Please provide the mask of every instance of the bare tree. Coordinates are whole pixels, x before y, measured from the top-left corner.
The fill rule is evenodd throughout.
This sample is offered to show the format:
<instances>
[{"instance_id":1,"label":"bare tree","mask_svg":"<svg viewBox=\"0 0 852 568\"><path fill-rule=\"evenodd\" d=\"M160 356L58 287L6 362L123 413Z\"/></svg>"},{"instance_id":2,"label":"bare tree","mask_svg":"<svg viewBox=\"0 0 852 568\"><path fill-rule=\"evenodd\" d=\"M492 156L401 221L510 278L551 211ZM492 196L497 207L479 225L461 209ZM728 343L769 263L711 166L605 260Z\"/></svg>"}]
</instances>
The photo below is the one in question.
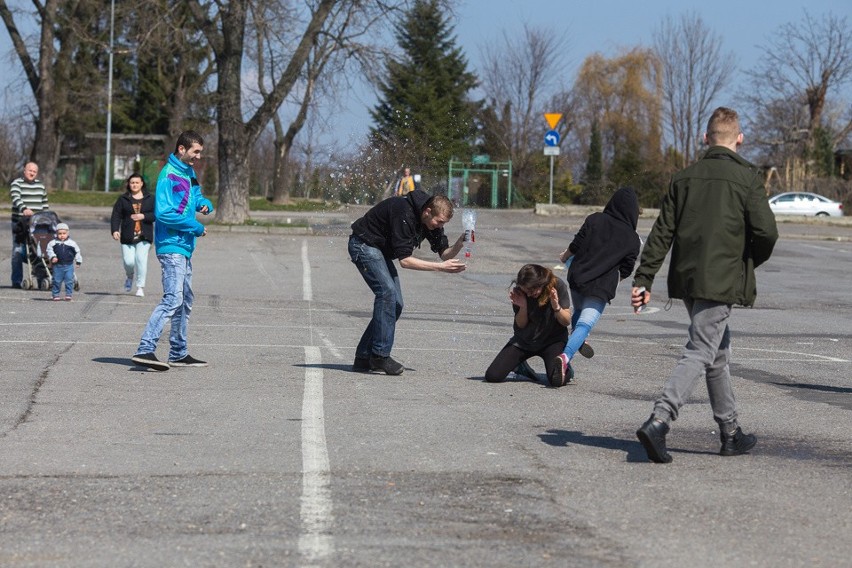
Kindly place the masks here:
<instances>
[{"instance_id":1,"label":"bare tree","mask_svg":"<svg viewBox=\"0 0 852 568\"><path fill-rule=\"evenodd\" d=\"M799 169L799 174L789 174L796 180L807 176L807 162L821 133L828 133L833 148L852 132L852 117L848 100L843 100L844 88L852 79L852 28L845 17L840 17L829 13L816 20L806 12L802 20L784 25L766 42L760 62L748 73L751 79L748 89L741 96L752 111L752 127L760 142L777 160L775 164ZM836 112L838 104L847 110Z\"/></svg>"},{"instance_id":2,"label":"bare tree","mask_svg":"<svg viewBox=\"0 0 852 568\"><path fill-rule=\"evenodd\" d=\"M312 0L305 3L292 22L301 22L301 31L289 45L288 57L280 67L280 73L269 86L265 95L261 94L259 102L253 111L246 112L243 106L242 70L247 32L249 0L236 0L226 3L203 3L199 0L188 0L187 4L213 50L217 69L217 98L216 119L218 126L218 156L219 206L216 216L217 220L230 223L241 223L247 218L249 189L248 160L251 148L286 98L304 75L304 70L314 47L325 34L335 35L331 26L336 11L353 7L364 12L388 10L391 3L383 0Z\"/></svg>"},{"instance_id":3,"label":"bare tree","mask_svg":"<svg viewBox=\"0 0 852 568\"><path fill-rule=\"evenodd\" d=\"M300 77L286 101L296 113L285 130L280 111L271 115L275 137L275 157L272 202L281 204L289 201L289 168L291 164L289 157L297 135L304 128L310 111L316 108L317 97L332 97L349 64L353 62L362 69L368 69L376 58L376 48L362 39L374 28L379 14L365 11L360 3L344 2L331 11L324 27L325 31L317 37L307 57ZM282 71L282 63L287 61L289 54L281 51L289 47L286 37L286 33L281 24L287 20L281 6L275 3L256 3L251 10L252 28L257 46L255 54L258 68L258 93L262 99L271 95L266 82L274 83Z\"/></svg>"},{"instance_id":4,"label":"bare tree","mask_svg":"<svg viewBox=\"0 0 852 568\"><path fill-rule=\"evenodd\" d=\"M565 58L567 42L565 37L548 30L529 27L525 25L522 36L518 38L509 37L504 31L502 41L482 47L483 67L479 75L483 91L488 94L488 105L483 115L483 138L486 150L512 160L514 183L520 187L529 187L535 175L536 164L540 163L545 129L544 113L550 112L568 114L568 108L551 108L559 95L561 104L570 99L564 96L565 90L559 81ZM558 126L563 136L567 134L569 122L565 120Z\"/></svg>"},{"instance_id":5,"label":"bare tree","mask_svg":"<svg viewBox=\"0 0 852 568\"><path fill-rule=\"evenodd\" d=\"M653 34L655 56L660 60L665 123L671 134L674 149L681 157L680 168L684 167L696 159L700 146L698 142L702 121L706 120L710 113L711 106L721 90L730 82L736 67L734 53L722 53L721 38L706 27L701 17L695 13L681 15L679 19L667 16Z\"/></svg>"},{"instance_id":6,"label":"bare tree","mask_svg":"<svg viewBox=\"0 0 852 568\"><path fill-rule=\"evenodd\" d=\"M62 71L67 72L70 59L69 37L64 44L59 42L56 35L57 23L58 0L33 1L40 20L40 36L38 44L38 58L34 59L5 0L0 0L0 14L9 33L16 53L23 67L27 82L34 96L38 112L34 118L35 126L34 144L29 159L38 163L43 172L54 172L58 162L60 143L59 121L64 107L63 80Z\"/></svg>"}]
</instances>

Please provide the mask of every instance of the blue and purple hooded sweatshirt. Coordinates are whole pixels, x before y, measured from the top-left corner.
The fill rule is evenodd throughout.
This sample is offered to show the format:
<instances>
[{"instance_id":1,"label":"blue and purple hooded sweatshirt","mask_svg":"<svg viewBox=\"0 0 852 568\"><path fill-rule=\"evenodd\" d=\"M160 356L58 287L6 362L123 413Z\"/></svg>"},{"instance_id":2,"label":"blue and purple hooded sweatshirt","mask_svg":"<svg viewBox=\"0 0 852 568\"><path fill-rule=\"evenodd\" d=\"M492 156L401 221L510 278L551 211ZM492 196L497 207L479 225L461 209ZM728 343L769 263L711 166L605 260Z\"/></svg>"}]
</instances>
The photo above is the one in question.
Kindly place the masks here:
<instances>
[{"instance_id":1,"label":"blue and purple hooded sweatshirt","mask_svg":"<svg viewBox=\"0 0 852 568\"><path fill-rule=\"evenodd\" d=\"M155 201L155 229L154 242L157 254L180 254L190 258L194 250L196 238L204 233L205 228L203 224L196 220L195 213L207 206L212 214L214 207L210 200L204 197L192 167L184 163L174 154L170 154L168 162L161 171L157 181Z\"/></svg>"}]
</instances>

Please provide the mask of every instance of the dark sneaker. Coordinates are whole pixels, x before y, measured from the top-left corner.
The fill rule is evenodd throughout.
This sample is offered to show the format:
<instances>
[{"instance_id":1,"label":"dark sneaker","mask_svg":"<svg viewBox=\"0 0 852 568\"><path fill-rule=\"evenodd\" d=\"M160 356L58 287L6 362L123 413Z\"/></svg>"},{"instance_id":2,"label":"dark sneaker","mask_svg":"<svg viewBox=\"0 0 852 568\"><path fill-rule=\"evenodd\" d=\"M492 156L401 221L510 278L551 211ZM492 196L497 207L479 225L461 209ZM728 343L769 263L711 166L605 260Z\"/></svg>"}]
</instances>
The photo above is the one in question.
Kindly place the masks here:
<instances>
[{"instance_id":1,"label":"dark sneaker","mask_svg":"<svg viewBox=\"0 0 852 568\"><path fill-rule=\"evenodd\" d=\"M652 416L635 432L638 438L645 450L649 459L656 463L668 463L672 462L672 457L666 450L665 436L669 431L669 426L664 422L657 420Z\"/></svg>"},{"instance_id":2,"label":"dark sneaker","mask_svg":"<svg viewBox=\"0 0 852 568\"><path fill-rule=\"evenodd\" d=\"M585 341L580 347L578 351L583 357L588 358L592 358L595 354L594 350L590 344Z\"/></svg>"},{"instance_id":3,"label":"dark sneaker","mask_svg":"<svg viewBox=\"0 0 852 568\"><path fill-rule=\"evenodd\" d=\"M756 445L757 439L755 435L751 434L744 434L739 426L733 434L728 434L720 433L722 445L719 453L722 456L733 456L745 454Z\"/></svg>"},{"instance_id":4,"label":"dark sneaker","mask_svg":"<svg viewBox=\"0 0 852 568\"><path fill-rule=\"evenodd\" d=\"M204 367L208 366L208 362L200 360L194 358L187 354L185 357L179 360L169 361L169 365L172 367Z\"/></svg>"},{"instance_id":5,"label":"dark sneaker","mask_svg":"<svg viewBox=\"0 0 852 568\"><path fill-rule=\"evenodd\" d=\"M574 371L566 355L563 353L555 358L555 364L548 378L550 386L554 388L562 387L571 382L574 376Z\"/></svg>"},{"instance_id":6,"label":"dark sneaker","mask_svg":"<svg viewBox=\"0 0 852 568\"><path fill-rule=\"evenodd\" d=\"M157 359L154 353L143 353L134 355L131 359L136 365L158 371L167 371L170 367L169 363Z\"/></svg>"},{"instance_id":7,"label":"dark sneaker","mask_svg":"<svg viewBox=\"0 0 852 568\"><path fill-rule=\"evenodd\" d=\"M370 362L369 358L360 357L356 357L352 366L352 371L355 372L365 373L369 373L371 369L370 366Z\"/></svg>"},{"instance_id":8,"label":"dark sneaker","mask_svg":"<svg viewBox=\"0 0 852 568\"><path fill-rule=\"evenodd\" d=\"M514 370L514 373L518 376L525 377L529 379L534 381L538 381L538 375L526 361L521 361Z\"/></svg>"},{"instance_id":9,"label":"dark sneaker","mask_svg":"<svg viewBox=\"0 0 852 568\"><path fill-rule=\"evenodd\" d=\"M404 366L390 356L387 357L371 356L369 360L369 366L371 371L381 371L388 375L398 375L402 374L404 370Z\"/></svg>"}]
</instances>

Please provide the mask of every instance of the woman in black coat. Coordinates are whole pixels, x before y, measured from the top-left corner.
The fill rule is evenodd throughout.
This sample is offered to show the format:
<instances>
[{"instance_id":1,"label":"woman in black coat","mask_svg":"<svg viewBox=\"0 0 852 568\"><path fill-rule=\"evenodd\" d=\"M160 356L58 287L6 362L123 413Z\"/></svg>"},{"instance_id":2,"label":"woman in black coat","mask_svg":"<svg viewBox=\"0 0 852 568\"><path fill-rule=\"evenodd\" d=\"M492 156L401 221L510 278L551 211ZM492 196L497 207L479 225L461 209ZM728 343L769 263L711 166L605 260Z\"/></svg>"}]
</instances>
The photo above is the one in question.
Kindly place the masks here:
<instances>
[{"instance_id":1,"label":"woman in black coat","mask_svg":"<svg viewBox=\"0 0 852 568\"><path fill-rule=\"evenodd\" d=\"M126 183L126 192L119 197L114 205L111 217L111 227L112 237L121 243L123 261L126 277L123 290L129 294L135 281L137 287L136 296L144 297L144 288L146 280L148 255L153 240L154 206L154 196L148 192L145 182L140 174L134 173L129 176Z\"/></svg>"}]
</instances>

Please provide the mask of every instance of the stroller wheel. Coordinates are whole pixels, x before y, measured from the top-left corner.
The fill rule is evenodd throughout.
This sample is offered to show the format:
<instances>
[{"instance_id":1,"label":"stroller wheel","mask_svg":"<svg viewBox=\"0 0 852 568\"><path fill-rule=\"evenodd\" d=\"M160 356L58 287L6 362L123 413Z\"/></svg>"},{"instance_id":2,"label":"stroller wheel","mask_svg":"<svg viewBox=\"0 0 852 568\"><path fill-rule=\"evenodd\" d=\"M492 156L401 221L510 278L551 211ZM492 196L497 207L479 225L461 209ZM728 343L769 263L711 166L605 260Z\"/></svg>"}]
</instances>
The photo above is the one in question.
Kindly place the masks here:
<instances>
[{"instance_id":1,"label":"stroller wheel","mask_svg":"<svg viewBox=\"0 0 852 568\"><path fill-rule=\"evenodd\" d=\"M29 278L25 277L24 277L21 283L22 288L28 290L33 288L33 283Z\"/></svg>"},{"instance_id":2,"label":"stroller wheel","mask_svg":"<svg viewBox=\"0 0 852 568\"><path fill-rule=\"evenodd\" d=\"M74 291L78 291L80 290L80 286L79 281L75 276L73 287Z\"/></svg>"},{"instance_id":3,"label":"stroller wheel","mask_svg":"<svg viewBox=\"0 0 852 568\"><path fill-rule=\"evenodd\" d=\"M50 289L51 285L51 283L49 279L43 279L39 281L38 285L39 289L45 291Z\"/></svg>"}]
</instances>

